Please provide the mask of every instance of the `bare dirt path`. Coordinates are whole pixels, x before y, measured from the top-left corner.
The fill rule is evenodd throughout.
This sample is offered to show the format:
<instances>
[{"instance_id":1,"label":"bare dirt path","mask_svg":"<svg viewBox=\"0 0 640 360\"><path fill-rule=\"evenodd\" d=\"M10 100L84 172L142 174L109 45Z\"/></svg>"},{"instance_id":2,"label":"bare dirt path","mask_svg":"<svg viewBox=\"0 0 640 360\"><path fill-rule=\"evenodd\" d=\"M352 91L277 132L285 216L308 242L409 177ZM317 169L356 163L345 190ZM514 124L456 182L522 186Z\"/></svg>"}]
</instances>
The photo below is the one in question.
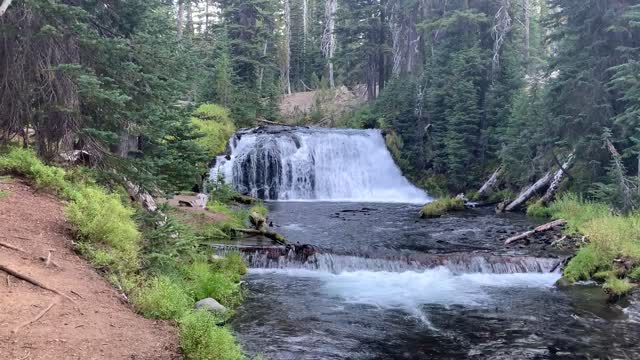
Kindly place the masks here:
<instances>
[{"instance_id":1,"label":"bare dirt path","mask_svg":"<svg viewBox=\"0 0 640 360\"><path fill-rule=\"evenodd\" d=\"M178 359L177 330L170 323L145 319L135 313L116 290L109 284L85 261L72 251L72 243L64 216L63 203L46 194L36 194L31 188L17 180L8 181L0 179L0 242L20 249L24 252L0 246L0 264L27 275L72 298L76 303L0 271L0 360L22 359ZM58 302L37 321L27 325L14 332L19 325L27 323L43 312L57 298ZM49 249L53 250L51 259L60 267L48 266L39 257L47 257Z\"/></svg>"}]
</instances>

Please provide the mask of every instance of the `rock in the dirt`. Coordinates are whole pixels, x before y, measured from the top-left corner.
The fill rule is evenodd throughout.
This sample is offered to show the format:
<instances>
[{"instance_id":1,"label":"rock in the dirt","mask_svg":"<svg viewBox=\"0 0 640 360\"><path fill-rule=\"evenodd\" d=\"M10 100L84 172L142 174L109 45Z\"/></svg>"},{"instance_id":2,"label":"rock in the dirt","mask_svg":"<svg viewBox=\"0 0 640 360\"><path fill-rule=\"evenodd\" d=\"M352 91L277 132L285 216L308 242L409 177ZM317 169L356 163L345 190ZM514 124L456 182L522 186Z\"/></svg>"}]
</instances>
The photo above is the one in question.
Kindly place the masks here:
<instances>
[{"instance_id":1,"label":"rock in the dirt","mask_svg":"<svg viewBox=\"0 0 640 360\"><path fill-rule=\"evenodd\" d=\"M202 310L200 309L205 310L216 313L221 313L226 311L226 308L215 300L215 299L210 298L206 298L197 302L194 306L195 309Z\"/></svg>"}]
</instances>

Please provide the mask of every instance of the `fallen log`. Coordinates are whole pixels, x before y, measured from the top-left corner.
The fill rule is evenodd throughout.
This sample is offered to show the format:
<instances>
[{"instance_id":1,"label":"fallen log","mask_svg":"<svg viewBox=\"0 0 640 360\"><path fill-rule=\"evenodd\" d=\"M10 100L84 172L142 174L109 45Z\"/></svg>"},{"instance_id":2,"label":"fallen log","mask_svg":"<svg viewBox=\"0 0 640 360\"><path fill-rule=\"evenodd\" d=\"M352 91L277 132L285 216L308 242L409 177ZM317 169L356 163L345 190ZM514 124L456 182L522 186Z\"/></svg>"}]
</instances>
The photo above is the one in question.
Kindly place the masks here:
<instances>
[{"instance_id":1,"label":"fallen log","mask_svg":"<svg viewBox=\"0 0 640 360\"><path fill-rule=\"evenodd\" d=\"M539 226L533 229L507 239L504 244L508 245L513 243L527 238L535 234L551 230L556 227L562 226L566 224L566 220L559 219Z\"/></svg>"},{"instance_id":2,"label":"fallen log","mask_svg":"<svg viewBox=\"0 0 640 360\"><path fill-rule=\"evenodd\" d=\"M567 158L565 162L561 166L561 167L555 174L552 180L550 185L545 194L540 200L539 203L545 206L555 199L555 193L556 193L562 181L566 175L568 170L571 166L575 156L575 153L572 152Z\"/></svg>"},{"instance_id":3,"label":"fallen log","mask_svg":"<svg viewBox=\"0 0 640 360\"><path fill-rule=\"evenodd\" d=\"M126 179L125 184L126 188L129 195L133 200L141 204L145 210L150 211L148 212L153 212L157 211L157 206L155 201L151 195L148 192L144 191L138 186L127 180Z\"/></svg>"},{"instance_id":4,"label":"fallen log","mask_svg":"<svg viewBox=\"0 0 640 360\"><path fill-rule=\"evenodd\" d=\"M484 198L491 194L497 183L498 179L502 172L502 167L498 167L491 176L483 185L479 190L478 193L478 197L480 198Z\"/></svg>"},{"instance_id":5,"label":"fallen log","mask_svg":"<svg viewBox=\"0 0 640 360\"><path fill-rule=\"evenodd\" d=\"M265 119L259 118L255 120L257 121L268 125L283 126L294 127L298 127L295 125L271 121Z\"/></svg>"},{"instance_id":6,"label":"fallen log","mask_svg":"<svg viewBox=\"0 0 640 360\"><path fill-rule=\"evenodd\" d=\"M249 216L251 224L258 230L263 230L266 225L266 218L260 214L256 212L252 212Z\"/></svg>"},{"instance_id":7,"label":"fallen log","mask_svg":"<svg viewBox=\"0 0 640 360\"><path fill-rule=\"evenodd\" d=\"M272 240L277 243L282 245L286 245L287 244L286 240L283 236L278 233L266 230L249 229L245 229L235 228L233 230L237 232L239 232L251 235L259 235L264 236Z\"/></svg>"},{"instance_id":8,"label":"fallen log","mask_svg":"<svg viewBox=\"0 0 640 360\"><path fill-rule=\"evenodd\" d=\"M519 208L527 201L536 194L544 189L548 186L552 179L551 172L547 172L545 175L528 188L524 189L518 196L516 199L506 206L505 211L513 211Z\"/></svg>"},{"instance_id":9,"label":"fallen log","mask_svg":"<svg viewBox=\"0 0 640 360\"><path fill-rule=\"evenodd\" d=\"M26 275L20 273L1 264L0 265L0 271L2 271L17 278L32 284L33 285L52 292L61 296L67 299L76 305L76 301L67 295L57 290L46 285L41 282Z\"/></svg>"}]
</instances>

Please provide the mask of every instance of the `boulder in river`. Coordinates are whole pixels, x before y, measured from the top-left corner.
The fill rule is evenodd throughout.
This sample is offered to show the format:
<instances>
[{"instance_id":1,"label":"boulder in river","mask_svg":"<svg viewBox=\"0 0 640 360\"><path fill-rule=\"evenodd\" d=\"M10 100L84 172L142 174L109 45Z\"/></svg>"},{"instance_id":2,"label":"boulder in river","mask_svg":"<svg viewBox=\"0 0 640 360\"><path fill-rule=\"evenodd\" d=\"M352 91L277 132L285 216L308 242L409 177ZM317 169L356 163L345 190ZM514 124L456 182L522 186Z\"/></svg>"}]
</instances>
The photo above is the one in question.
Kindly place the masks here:
<instances>
[{"instance_id":1,"label":"boulder in river","mask_svg":"<svg viewBox=\"0 0 640 360\"><path fill-rule=\"evenodd\" d=\"M222 313L226 311L226 308L214 299L212 298L206 298L197 302L194 306L195 309L201 310L206 310L215 313Z\"/></svg>"}]
</instances>

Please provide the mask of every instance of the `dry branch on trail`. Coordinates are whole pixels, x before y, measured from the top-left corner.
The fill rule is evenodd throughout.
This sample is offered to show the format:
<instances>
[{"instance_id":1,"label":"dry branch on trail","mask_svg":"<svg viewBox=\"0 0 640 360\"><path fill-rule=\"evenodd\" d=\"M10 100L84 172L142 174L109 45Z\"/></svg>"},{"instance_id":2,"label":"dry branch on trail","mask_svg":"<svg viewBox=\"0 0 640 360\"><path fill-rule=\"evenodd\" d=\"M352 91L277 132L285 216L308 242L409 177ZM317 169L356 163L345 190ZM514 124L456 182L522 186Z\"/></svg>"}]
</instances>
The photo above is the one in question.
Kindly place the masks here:
<instances>
[{"instance_id":1,"label":"dry branch on trail","mask_svg":"<svg viewBox=\"0 0 640 360\"><path fill-rule=\"evenodd\" d=\"M61 296L67 299L76 305L76 301L67 295L55 289L50 287L35 279L29 276L20 273L4 265L0 264L0 271L2 271L17 278L30 283L33 285L52 292Z\"/></svg>"},{"instance_id":2,"label":"dry branch on trail","mask_svg":"<svg viewBox=\"0 0 640 360\"><path fill-rule=\"evenodd\" d=\"M20 329L33 323L34 323L44 316L49 310L59 302L59 298L57 296L49 305L34 318L26 322L19 325L11 331L16 334Z\"/></svg>"},{"instance_id":3,"label":"dry branch on trail","mask_svg":"<svg viewBox=\"0 0 640 360\"><path fill-rule=\"evenodd\" d=\"M19 252L26 253L26 251L20 248L7 243L1 242L0 241L0 246L3 247L14 250Z\"/></svg>"},{"instance_id":4,"label":"dry branch on trail","mask_svg":"<svg viewBox=\"0 0 640 360\"><path fill-rule=\"evenodd\" d=\"M566 224L565 220L559 219L561 220L556 220L539 226L532 230L530 230L510 238L505 241L505 246L513 243L527 238L535 234L548 231Z\"/></svg>"}]
</instances>

